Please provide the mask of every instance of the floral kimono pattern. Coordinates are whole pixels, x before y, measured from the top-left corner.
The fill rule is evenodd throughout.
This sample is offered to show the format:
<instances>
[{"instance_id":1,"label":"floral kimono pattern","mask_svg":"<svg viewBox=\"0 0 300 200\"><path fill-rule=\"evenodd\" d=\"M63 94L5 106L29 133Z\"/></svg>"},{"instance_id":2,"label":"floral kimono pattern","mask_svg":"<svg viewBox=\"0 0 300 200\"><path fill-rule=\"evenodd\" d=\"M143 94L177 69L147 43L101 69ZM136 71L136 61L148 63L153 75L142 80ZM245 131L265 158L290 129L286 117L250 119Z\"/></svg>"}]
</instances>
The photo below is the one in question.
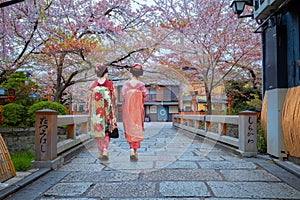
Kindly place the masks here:
<instances>
[{"instance_id":1,"label":"floral kimono pattern","mask_svg":"<svg viewBox=\"0 0 300 200\"><path fill-rule=\"evenodd\" d=\"M89 113L91 118L90 123L90 133L92 137L99 138L104 138L107 129L111 129L109 126L114 118L112 102L112 91L110 88L103 85L97 85L95 86L90 88L89 93Z\"/></svg>"},{"instance_id":2,"label":"floral kimono pattern","mask_svg":"<svg viewBox=\"0 0 300 200\"><path fill-rule=\"evenodd\" d=\"M146 97L148 93L143 83L142 82L138 82L138 84L134 86L131 85L129 81L124 83L122 90L123 98L124 99L122 108L123 116L123 124L125 133L125 137L126 139L129 143L134 142L138 142L143 140L144 122L144 102Z\"/></svg>"},{"instance_id":3,"label":"floral kimono pattern","mask_svg":"<svg viewBox=\"0 0 300 200\"><path fill-rule=\"evenodd\" d=\"M91 115L91 136L103 138L105 135L105 131L107 127L107 115L108 117L110 112L111 106L111 100L109 96L109 92L105 87L101 86L101 87L98 86L93 89L92 97L93 101L92 100Z\"/></svg>"}]
</instances>

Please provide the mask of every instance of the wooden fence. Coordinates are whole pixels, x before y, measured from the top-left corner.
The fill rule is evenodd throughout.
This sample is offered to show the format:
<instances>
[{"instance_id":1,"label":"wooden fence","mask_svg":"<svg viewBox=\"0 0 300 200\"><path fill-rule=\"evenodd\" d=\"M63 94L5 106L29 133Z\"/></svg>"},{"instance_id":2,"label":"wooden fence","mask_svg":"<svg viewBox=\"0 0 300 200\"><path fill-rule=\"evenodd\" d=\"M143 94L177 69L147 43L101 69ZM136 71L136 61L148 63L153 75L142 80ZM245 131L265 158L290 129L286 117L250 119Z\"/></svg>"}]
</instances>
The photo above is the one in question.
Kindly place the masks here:
<instances>
[{"instance_id":1,"label":"wooden fence","mask_svg":"<svg viewBox=\"0 0 300 200\"><path fill-rule=\"evenodd\" d=\"M0 182L3 182L15 176L16 176L16 174L11 158L7 148L5 144L1 134L0 135Z\"/></svg>"}]
</instances>

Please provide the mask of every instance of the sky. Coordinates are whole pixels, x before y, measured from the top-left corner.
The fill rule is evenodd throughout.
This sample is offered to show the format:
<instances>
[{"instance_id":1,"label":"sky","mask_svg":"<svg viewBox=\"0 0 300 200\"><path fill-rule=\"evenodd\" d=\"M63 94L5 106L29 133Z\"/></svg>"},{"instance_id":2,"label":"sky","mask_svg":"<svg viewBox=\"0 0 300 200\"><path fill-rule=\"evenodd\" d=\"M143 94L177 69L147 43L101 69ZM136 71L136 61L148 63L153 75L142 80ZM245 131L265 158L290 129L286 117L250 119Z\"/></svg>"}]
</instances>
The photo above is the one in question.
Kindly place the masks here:
<instances>
[{"instance_id":1,"label":"sky","mask_svg":"<svg viewBox=\"0 0 300 200\"><path fill-rule=\"evenodd\" d=\"M134 9L137 9L138 8L138 4L134 2L138 2L140 4L146 4L150 6L150 5L154 5L154 4L153 0L132 0L131 3L132 1L132 5Z\"/></svg>"}]
</instances>

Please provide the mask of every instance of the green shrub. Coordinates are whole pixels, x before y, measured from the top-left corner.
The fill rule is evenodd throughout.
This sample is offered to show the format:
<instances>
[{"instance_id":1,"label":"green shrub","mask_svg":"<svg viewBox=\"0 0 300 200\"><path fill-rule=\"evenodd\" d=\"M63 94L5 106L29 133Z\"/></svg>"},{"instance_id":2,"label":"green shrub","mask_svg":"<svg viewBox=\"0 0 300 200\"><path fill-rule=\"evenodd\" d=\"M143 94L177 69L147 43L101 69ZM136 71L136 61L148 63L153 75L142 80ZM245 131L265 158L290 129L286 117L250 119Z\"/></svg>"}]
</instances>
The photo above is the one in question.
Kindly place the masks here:
<instances>
[{"instance_id":1,"label":"green shrub","mask_svg":"<svg viewBox=\"0 0 300 200\"><path fill-rule=\"evenodd\" d=\"M27 108L22 105L14 103L10 103L3 106L2 113L1 112L4 125L10 127L25 127L26 125L27 112Z\"/></svg>"},{"instance_id":2,"label":"green shrub","mask_svg":"<svg viewBox=\"0 0 300 200\"><path fill-rule=\"evenodd\" d=\"M255 111L256 109L255 107L244 102L236 102L232 108L231 110L231 114L236 115L238 115L239 112L249 110Z\"/></svg>"},{"instance_id":3,"label":"green shrub","mask_svg":"<svg viewBox=\"0 0 300 200\"><path fill-rule=\"evenodd\" d=\"M34 153L31 151L25 151L23 152L18 152L11 154L11 158L15 169L17 171L26 171L30 169L31 167L31 163L34 159Z\"/></svg>"},{"instance_id":4,"label":"green shrub","mask_svg":"<svg viewBox=\"0 0 300 200\"><path fill-rule=\"evenodd\" d=\"M28 124L32 126L35 122L36 111L46 109L50 109L58 112L58 115L63 115L67 114L68 111L67 110L63 105L56 102L47 101L43 101L34 104L29 108L28 115L29 115L28 120L27 119Z\"/></svg>"},{"instance_id":5,"label":"green shrub","mask_svg":"<svg viewBox=\"0 0 300 200\"><path fill-rule=\"evenodd\" d=\"M264 136L264 131L262 127L261 128L261 124L260 120L258 120L257 133L257 144L258 152L263 154L266 153L267 153L267 144L266 140Z\"/></svg>"}]
</instances>

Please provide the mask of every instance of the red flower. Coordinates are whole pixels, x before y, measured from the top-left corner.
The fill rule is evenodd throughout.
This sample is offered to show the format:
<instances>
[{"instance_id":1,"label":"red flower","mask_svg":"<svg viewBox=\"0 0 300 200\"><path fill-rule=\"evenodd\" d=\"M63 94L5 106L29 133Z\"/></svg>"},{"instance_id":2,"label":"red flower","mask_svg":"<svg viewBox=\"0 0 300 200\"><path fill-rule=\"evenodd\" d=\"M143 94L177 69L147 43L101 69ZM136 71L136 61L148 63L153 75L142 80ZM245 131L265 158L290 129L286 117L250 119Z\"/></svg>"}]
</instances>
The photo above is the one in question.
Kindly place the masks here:
<instances>
[{"instance_id":1,"label":"red flower","mask_svg":"<svg viewBox=\"0 0 300 200\"><path fill-rule=\"evenodd\" d=\"M99 113L100 117L104 117L105 113L105 112L104 108L99 108L97 109L96 110L96 114L98 115Z\"/></svg>"},{"instance_id":2,"label":"red flower","mask_svg":"<svg viewBox=\"0 0 300 200\"><path fill-rule=\"evenodd\" d=\"M100 132L104 130L102 129L104 129L102 124L96 124L94 127L95 132Z\"/></svg>"},{"instance_id":3,"label":"red flower","mask_svg":"<svg viewBox=\"0 0 300 200\"><path fill-rule=\"evenodd\" d=\"M107 100L105 98L104 101L104 106L107 107L109 106L109 104Z\"/></svg>"},{"instance_id":4,"label":"red flower","mask_svg":"<svg viewBox=\"0 0 300 200\"><path fill-rule=\"evenodd\" d=\"M98 92L96 92L94 96L94 100L97 101L101 100L102 98L102 94Z\"/></svg>"}]
</instances>

